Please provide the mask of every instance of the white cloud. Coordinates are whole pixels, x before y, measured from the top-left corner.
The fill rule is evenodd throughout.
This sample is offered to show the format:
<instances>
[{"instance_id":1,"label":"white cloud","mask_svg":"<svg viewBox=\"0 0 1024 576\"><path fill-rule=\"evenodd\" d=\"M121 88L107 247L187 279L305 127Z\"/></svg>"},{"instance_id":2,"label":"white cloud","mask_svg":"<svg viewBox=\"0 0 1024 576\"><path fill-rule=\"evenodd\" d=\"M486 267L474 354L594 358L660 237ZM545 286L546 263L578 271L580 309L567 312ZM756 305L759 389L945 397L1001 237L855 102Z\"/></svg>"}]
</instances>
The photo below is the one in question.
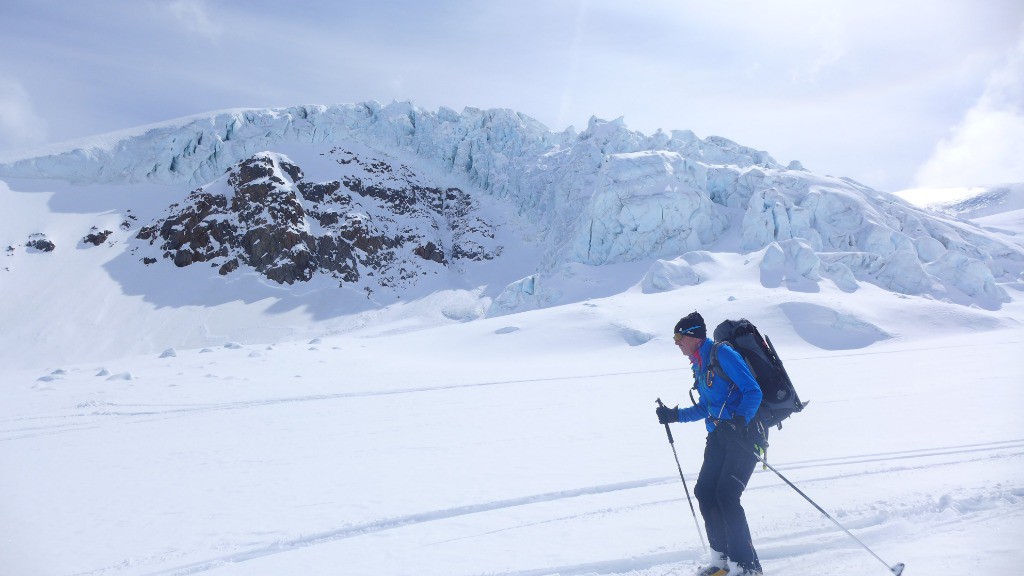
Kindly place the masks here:
<instances>
[{"instance_id":1,"label":"white cloud","mask_svg":"<svg viewBox=\"0 0 1024 576\"><path fill-rule=\"evenodd\" d=\"M12 150L32 147L47 141L46 123L36 114L31 96L21 83L8 77L0 76L0 150Z\"/></svg>"},{"instance_id":2,"label":"white cloud","mask_svg":"<svg viewBox=\"0 0 1024 576\"><path fill-rule=\"evenodd\" d=\"M585 21L587 17L587 6L586 2L580 2L578 5L572 33L572 41L569 47L569 65L565 72L564 87L560 96L557 120L555 126L559 128L571 124L570 117L570 111L575 103L574 88L578 80L579 70L579 64L581 56L584 34Z\"/></svg>"},{"instance_id":3,"label":"white cloud","mask_svg":"<svg viewBox=\"0 0 1024 576\"><path fill-rule=\"evenodd\" d=\"M806 39L814 48L809 55L813 55L813 59L808 62L798 60L795 64L802 64L802 67L796 67L790 70L790 78L794 83L815 82L823 71L841 60L847 54L846 41L846 30L836 19L834 14L829 17L822 16L808 28L805 33Z\"/></svg>"},{"instance_id":4,"label":"white cloud","mask_svg":"<svg viewBox=\"0 0 1024 576\"><path fill-rule=\"evenodd\" d=\"M931 156L919 169L916 175L916 186L961 186L1024 182L1024 35L1015 48L1009 52L1005 64L990 75L984 93L947 138L937 144Z\"/></svg>"},{"instance_id":5,"label":"white cloud","mask_svg":"<svg viewBox=\"0 0 1024 576\"><path fill-rule=\"evenodd\" d=\"M222 27L210 18L205 3L201 0L174 0L166 4L166 9L188 32L214 40L218 39L223 31Z\"/></svg>"}]
</instances>

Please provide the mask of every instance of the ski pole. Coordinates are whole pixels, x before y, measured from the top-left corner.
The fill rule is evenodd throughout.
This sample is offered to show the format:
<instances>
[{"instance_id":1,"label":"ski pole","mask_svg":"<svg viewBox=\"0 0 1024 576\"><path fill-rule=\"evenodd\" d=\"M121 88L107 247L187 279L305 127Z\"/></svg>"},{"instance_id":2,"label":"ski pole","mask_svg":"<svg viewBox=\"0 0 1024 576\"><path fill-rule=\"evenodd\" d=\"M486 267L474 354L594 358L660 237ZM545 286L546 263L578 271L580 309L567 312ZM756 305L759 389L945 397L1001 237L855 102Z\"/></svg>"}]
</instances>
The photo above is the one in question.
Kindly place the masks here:
<instances>
[{"instance_id":1,"label":"ski pole","mask_svg":"<svg viewBox=\"0 0 1024 576\"><path fill-rule=\"evenodd\" d=\"M672 449L680 476L682 481L691 512L702 546L702 550L706 553L708 551L703 534L700 528L692 501L690 495L674 444L674 439L670 429L669 424L665 423L665 428L668 440ZM665 407L659 396L655 402L661 407Z\"/></svg>"},{"instance_id":2,"label":"ski pole","mask_svg":"<svg viewBox=\"0 0 1024 576\"><path fill-rule=\"evenodd\" d=\"M765 460L756 450L752 450L752 452L762 464L777 475L788 485L818 510L823 515L831 521L890 570L896 576L900 576L905 568L905 564L901 563L890 565L873 551L869 547L835 519L801 490L782 474ZM745 448L747 448L737 439L737 443Z\"/></svg>"}]
</instances>

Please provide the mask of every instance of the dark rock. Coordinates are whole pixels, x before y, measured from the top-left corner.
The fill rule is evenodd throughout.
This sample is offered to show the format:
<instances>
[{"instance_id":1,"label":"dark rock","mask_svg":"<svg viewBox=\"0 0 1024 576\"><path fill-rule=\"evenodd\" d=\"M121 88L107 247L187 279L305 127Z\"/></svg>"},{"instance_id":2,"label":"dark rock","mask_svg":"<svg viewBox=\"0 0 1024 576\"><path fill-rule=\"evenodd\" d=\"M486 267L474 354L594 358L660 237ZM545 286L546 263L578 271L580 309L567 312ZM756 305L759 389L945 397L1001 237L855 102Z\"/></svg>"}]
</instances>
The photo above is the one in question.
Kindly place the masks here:
<instances>
[{"instance_id":1,"label":"dark rock","mask_svg":"<svg viewBox=\"0 0 1024 576\"><path fill-rule=\"evenodd\" d=\"M95 227L93 227L91 232L84 237L83 236L82 242L86 244L91 244L95 246L98 246L106 241L113 232L109 230L105 230L101 232Z\"/></svg>"},{"instance_id":2,"label":"dark rock","mask_svg":"<svg viewBox=\"0 0 1024 576\"><path fill-rule=\"evenodd\" d=\"M413 251L416 255L426 260L430 260L439 263L446 263L443 251L439 250L437 246L432 242L428 242L425 246L419 246Z\"/></svg>"},{"instance_id":3,"label":"dark rock","mask_svg":"<svg viewBox=\"0 0 1024 576\"><path fill-rule=\"evenodd\" d=\"M347 284L362 281L384 287L410 286L425 274L438 273L454 261L493 259L501 250L494 244L492 227L475 215L475 205L470 196L460 189L430 187L406 165L394 164L385 158L361 158L347 151L336 149L330 153L346 169L343 179L317 183L304 181L304 171L277 154L260 153L229 169L224 182L193 191L183 203L171 205L165 218L141 228L135 238L158 246L165 257L181 267L200 262L222 263L219 274L226 275L244 265L281 284L307 281L317 274L329 274Z\"/></svg>"},{"instance_id":4,"label":"dark rock","mask_svg":"<svg viewBox=\"0 0 1024 576\"><path fill-rule=\"evenodd\" d=\"M152 241L156 237L157 231L159 227L156 224L144 227L140 230L136 236L137 239L143 240L147 240Z\"/></svg>"},{"instance_id":5,"label":"dark rock","mask_svg":"<svg viewBox=\"0 0 1024 576\"><path fill-rule=\"evenodd\" d=\"M134 221L137 221L137 217L131 214L130 215L131 210L127 210L128 214L126 219L119 225L122 230L126 231L130 230Z\"/></svg>"},{"instance_id":6,"label":"dark rock","mask_svg":"<svg viewBox=\"0 0 1024 576\"><path fill-rule=\"evenodd\" d=\"M194 262L193 256L191 251L185 250L178 250L175 254L173 261L176 266L181 267L185 267Z\"/></svg>"},{"instance_id":7,"label":"dark rock","mask_svg":"<svg viewBox=\"0 0 1024 576\"><path fill-rule=\"evenodd\" d=\"M240 264L238 258L232 258L231 260L221 266L219 270L219 275L226 275L230 273L239 268Z\"/></svg>"},{"instance_id":8,"label":"dark rock","mask_svg":"<svg viewBox=\"0 0 1024 576\"><path fill-rule=\"evenodd\" d=\"M306 200L319 203L329 198L334 199L335 194L341 189L341 183L337 181L318 184L314 183L302 182L298 184L299 191Z\"/></svg>"},{"instance_id":9,"label":"dark rock","mask_svg":"<svg viewBox=\"0 0 1024 576\"><path fill-rule=\"evenodd\" d=\"M55 244L46 238L45 234L39 233L30 234L29 240L26 244L27 247L43 252L52 252L55 248Z\"/></svg>"}]
</instances>

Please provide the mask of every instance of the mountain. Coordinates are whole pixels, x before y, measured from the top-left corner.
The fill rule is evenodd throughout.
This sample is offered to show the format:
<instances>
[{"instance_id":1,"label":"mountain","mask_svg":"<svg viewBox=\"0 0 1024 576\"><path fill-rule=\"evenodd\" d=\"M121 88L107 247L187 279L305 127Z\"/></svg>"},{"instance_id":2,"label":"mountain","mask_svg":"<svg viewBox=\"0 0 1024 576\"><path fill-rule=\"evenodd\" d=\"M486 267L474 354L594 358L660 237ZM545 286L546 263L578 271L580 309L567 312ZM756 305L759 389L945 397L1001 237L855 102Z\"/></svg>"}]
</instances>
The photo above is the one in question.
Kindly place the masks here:
<instances>
[{"instance_id":1,"label":"mountain","mask_svg":"<svg viewBox=\"0 0 1024 576\"><path fill-rule=\"evenodd\" d=\"M1024 207L1024 184L1017 183L986 187L918 188L900 191L895 194L917 205L954 217L975 220L1002 214L1009 214L1019 217Z\"/></svg>"},{"instance_id":2,"label":"mountain","mask_svg":"<svg viewBox=\"0 0 1024 576\"><path fill-rule=\"evenodd\" d=\"M677 132L644 137L618 122L593 121L583 132L554 133L509 110L426 113L407 104L226 112L179 120L10 159L0 166L0 319L0 511L0 573L16 575L505 575L584 574L652 576L696 573L704 540L686 502L701 464L706 431L702 423L673 425L673 448L654 416L655 398L685 406L693 372L668 333L679 317L698 309L712 326L727 318L749 318L772 340L808 408L771 431L768 461L877 555L872 558L771 471L756 467L742 498L765 574L863 576L905 561L908 574L1014 573L1020 565L1024 509L1022 397L1021 185L973 191L952 207L927 208L935 193L902 199L841 178L818 175L725 140Z\"/></svg>"},{"instance_id":3,"label":"mountain","mask_svg":"<svg viewBox=\"0 0 1024 576\"><path fill-rule=\"evenodd\" d=\"M131 314L239 301L249 304L271 299L276 310L303 308L319 320L335 320L335 327L365 323L351 316L443 293L460 294L442 317L458 321L534 309L618 292L635 284L652 293L707 282L709 265L721 254L745 254L744 265L756 265L765 288L812 293L828 285L848 294L871 284L891 292L995 310L1011 300L1005 286L1019 282L1024 266L1024 250L1018 238L945 213L925 209L847 179L813 174L794 161L784 167L767 154L719 137L699 138L687 130L645 136L616 121L591 120L585 131L553 133L529 117L507 110L424 111L408 103L371 103L212 113L104 136L0 163L10 204L35 213L11 212L2 240L8 248L4 283L30 287L48 275L29 277L27 259L50 258L51 266L66 270L101 266L106 277L89 280L80 270L71 279L98 287L67 308L68 315L90 314L112 288L145 301ZM107 250L107 257L68 259L57 254ZM63 228L51 213L77 214L75 229ZM25 201L34 191L52 193L47 206ZM634 270L627 277L602 273L612 265ZM237 338L268 338L261 325ZM65 349L69 343L56 336L52 344Z\"/></svg>"},{"instance_id":4,"label":"mountain","mask_svg":"<svg viewBox=\"0 0 1024 576\"><path fill-rule=\"evenodd\" d=\"M300 168L278 153L261 153L235 164L218 183L193 191L181 204L172 206L166 216L140 230L136 238L157 246L178 267L209 261L224 276L244 264L273 281L284 284L310 280L315 273L326 274L344 283L358 283L364 275L373 276L380 287L397 288L463 260L488 260L500 255L500 246L493 246L493 227L476 216L470 195L456 188L432 188L404 165L395 166L379 159L364 160L348 150L332 149L328 154L346 168L344 177L326 182L309 182Z\"/></svg>"}]
</instances>

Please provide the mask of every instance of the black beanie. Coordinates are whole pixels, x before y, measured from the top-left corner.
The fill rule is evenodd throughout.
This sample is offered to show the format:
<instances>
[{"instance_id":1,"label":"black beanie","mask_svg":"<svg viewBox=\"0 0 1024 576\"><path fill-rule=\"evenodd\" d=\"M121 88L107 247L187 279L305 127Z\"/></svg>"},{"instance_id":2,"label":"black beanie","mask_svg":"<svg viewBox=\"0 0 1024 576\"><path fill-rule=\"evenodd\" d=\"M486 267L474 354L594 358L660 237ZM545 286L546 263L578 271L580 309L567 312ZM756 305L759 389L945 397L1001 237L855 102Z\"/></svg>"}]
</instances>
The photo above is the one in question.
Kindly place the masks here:
<instances>
[{"instance_id":1,"label":"black beanie","mask_svg":"<svg viewBox=\"0 0 1024 576\"><path fill-rule=\"evenodd\" d=\"M679 320L674 329L674 334L679 334L702 339L706 338L706 328L704 320L700 314L695 311Z\"/></svg>"}]
</instances>

